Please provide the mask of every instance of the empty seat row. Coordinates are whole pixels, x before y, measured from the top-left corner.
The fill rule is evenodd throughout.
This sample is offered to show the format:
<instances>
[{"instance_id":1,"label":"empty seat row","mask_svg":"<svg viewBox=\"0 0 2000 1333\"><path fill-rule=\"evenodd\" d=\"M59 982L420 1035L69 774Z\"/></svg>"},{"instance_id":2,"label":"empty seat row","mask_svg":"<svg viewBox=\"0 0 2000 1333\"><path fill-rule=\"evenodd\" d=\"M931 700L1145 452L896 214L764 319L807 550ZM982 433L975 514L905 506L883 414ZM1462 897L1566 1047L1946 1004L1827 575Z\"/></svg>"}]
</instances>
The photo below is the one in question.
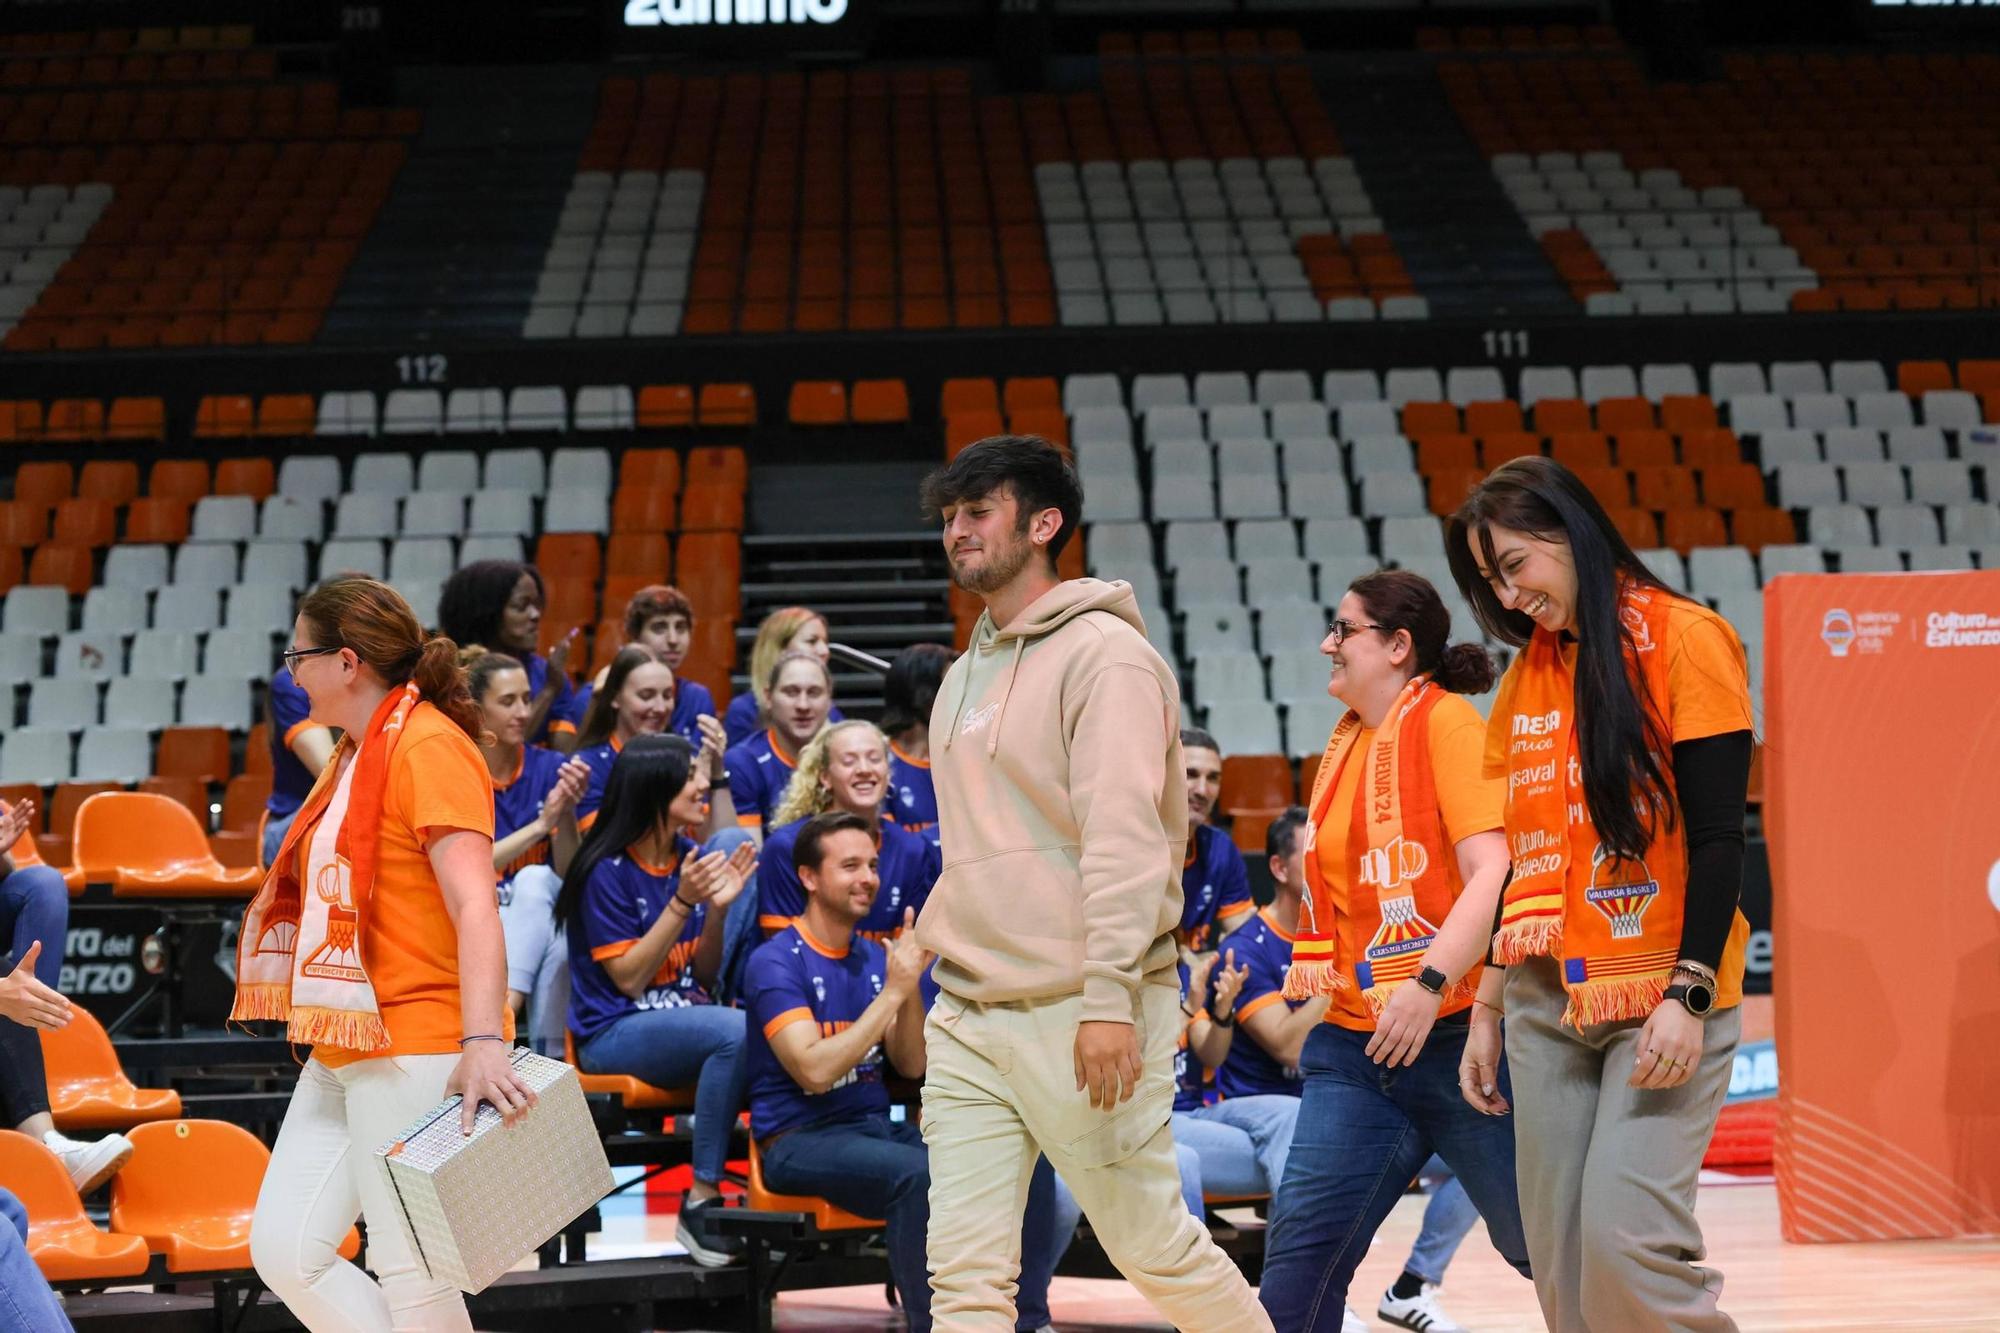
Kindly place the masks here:
<instances>
[{"instance_id":1,"label":"empty seat row","mask_svg":"<svg viewBox=\"0 0 2000 1333\"><path fill-rule=\"evenodd\" d=\"M27 728L51 731L73 731L108 726L147 731L175 725L218 727L241 733L252 724L253 677L224 672L193 675L182 681L156 676L116 677L104 683L100 701L99 681L69 677L31 681L26 712ZM104 780L134 781L152 773L148 767ZM31 781L26 777L5 780Z\"/></svg>"}]
</instances>

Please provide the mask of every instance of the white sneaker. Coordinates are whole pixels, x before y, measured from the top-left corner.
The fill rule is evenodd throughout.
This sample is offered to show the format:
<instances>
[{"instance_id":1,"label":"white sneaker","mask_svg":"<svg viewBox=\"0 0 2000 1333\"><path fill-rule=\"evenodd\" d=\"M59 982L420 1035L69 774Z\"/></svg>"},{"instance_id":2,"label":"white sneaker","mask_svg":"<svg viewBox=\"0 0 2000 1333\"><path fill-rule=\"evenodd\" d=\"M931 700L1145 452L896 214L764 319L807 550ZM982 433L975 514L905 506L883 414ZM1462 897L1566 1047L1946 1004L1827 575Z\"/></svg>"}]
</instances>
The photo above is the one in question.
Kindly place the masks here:
<instances>
[{"instance_id":1,"label":"white sneaker","mask_svg":"<svg viewBox=\"0 0 2000 1333\"><path fill-rule=\"evenodd\" d=\"M134 1151L133 1143L122 1135L114 1133L94 1142L72 1141L53 1129L44 1136L44 1143L61 1160L80 1196L87 1196L103 1184L129 1161Z\"/></svg>"},{"instance_id":2,"label":"white sneaker","mask_svg":"<svg viewBox=\"0 0 2000 1333\"><path fill-rule=\"evenodd\" d=\"M1369 1324L1350 1306L1343 1306L1343 1312L1342 1333L1370 1333Z\"/></svg>"},{"instance_id":3,"label":"white sneaker","mask_svg":"<svg viewBox=\"0 0 2000 1333\"><path fill-rule=\"evenodd\" d=\"M1416 1296L1406 1299L1395 1298L1392 1291L1385 1291L1377 1312L1379 1318L1394 1325L1421 1333L1466 1333L1465 1329L1443 1311L1437 1300L1438 1284L1426 1282Z\"/></svg>"}]
</instances>

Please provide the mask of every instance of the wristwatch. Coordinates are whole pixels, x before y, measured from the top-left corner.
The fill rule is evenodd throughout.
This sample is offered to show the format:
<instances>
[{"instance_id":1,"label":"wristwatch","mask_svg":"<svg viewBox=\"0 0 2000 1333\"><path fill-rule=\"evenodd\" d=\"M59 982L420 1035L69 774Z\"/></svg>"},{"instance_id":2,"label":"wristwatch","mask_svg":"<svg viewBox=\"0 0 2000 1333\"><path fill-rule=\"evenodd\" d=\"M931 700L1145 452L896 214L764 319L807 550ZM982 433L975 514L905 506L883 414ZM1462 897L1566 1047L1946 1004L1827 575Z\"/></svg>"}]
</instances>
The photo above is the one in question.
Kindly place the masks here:
<instances>
[{"instance_id":1,"label":"wristwatch","mask_svg":"<svg viewBox=\"0 0 2000 1333\"><path fill-rule=\"evenodd\" d=\"M1702 980L1676 981L1665 989L1663 998L1680 1002L1689 1013L1699 1018L1707 1016L1714 1006L1716 997L1713 986Z\"/></svg>"},{"instance_id":2,"label":"wristwatch","mask_svg":"<svg viewBox=\"0 0 2000 1333\"><path fill-rule=\"evenodd\" d=\"M1448 983L1447 975L1435 967L1426 965L1415 977L1416 983L1431 994L1440 996Z\"/></svg>"}]
</instances>

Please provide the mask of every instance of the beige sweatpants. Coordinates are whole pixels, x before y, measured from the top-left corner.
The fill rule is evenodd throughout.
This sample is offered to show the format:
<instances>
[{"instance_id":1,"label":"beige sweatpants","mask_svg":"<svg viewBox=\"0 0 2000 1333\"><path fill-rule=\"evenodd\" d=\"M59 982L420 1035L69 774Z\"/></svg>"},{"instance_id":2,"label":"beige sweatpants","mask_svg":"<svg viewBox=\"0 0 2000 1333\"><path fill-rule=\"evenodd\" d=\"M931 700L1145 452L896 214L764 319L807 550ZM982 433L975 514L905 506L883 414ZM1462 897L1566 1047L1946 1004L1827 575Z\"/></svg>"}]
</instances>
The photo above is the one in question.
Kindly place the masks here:
<instances>
[{"instance_id":1,"label":"beige sweatpants","mask_svg":"<svg viewBox=\"0 0 2000 1333\"><path fill-rule=\"evenodd\" d=\"M1074 1084L1074 1049L1082 997L986 1006L943 994L926 1024L928 1065L923 1092L923 1129L931 1158L929 1244L934 1326L941 1333L1013 1333L1022 1215L1037 1154L1046 1154L1078 1200L1109 1258L1159 1312L1185 1333L1269 1333L1272 1327L1248 1283L1181 1201L1177 1162L1169 1125L1179 996L1173 987L1144 986L1134 1015L1145 1070L1133 1097L1110 1112L1094 1109Z\"/></svg>"},{"instance_id":2,"label":"beige sweatpants","mask_svg":"<svg viewBox=\"0 0 2000 1333\"><path fill-rule=\"evenodd\" d=\"M1513 1090L1517 1185L1534 1280L1545 1323L1554 1333L1732 1333L1737 1325L1717 1307L1723 1275L1696 1263L1706 1255L1694 1205L1700 1165L1727 1089L1741 1026L1740 1009L1716 1010L1706 1021L1703 1052L1689 1081L1671 1090L1640 1090L1629 1086L1643 1023L1634 1021L1571 1028L1560 1021L1567 1000L1554 961L1538 958L1507 969L1505 1043Z\"/></svg>"}]
</instances>

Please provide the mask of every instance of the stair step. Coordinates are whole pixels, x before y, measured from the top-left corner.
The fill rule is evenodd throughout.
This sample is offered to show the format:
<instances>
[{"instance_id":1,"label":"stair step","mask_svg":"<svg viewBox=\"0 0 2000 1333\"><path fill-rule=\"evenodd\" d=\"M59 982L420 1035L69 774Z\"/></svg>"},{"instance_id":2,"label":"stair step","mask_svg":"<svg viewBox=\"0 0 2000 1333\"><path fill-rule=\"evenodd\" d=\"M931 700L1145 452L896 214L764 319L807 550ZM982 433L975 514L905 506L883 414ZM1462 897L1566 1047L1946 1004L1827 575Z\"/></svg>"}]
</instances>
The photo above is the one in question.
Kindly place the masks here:
<instances>
[{"instance_id":1,"label":"stair step","mask_svg":"<svg viewBox=\"0 0 2000 1333\"><path fill-rule=\"evenodd\" d=\"M740 585L745 599L780 599L784 601L814 604L820 599L883 598L897 599L898 594L939 597L945 596L945 583L941 580L849 580L823 577L815 580L787 580L779 582L745 582Z\"/></svg>"}]
</instances>

